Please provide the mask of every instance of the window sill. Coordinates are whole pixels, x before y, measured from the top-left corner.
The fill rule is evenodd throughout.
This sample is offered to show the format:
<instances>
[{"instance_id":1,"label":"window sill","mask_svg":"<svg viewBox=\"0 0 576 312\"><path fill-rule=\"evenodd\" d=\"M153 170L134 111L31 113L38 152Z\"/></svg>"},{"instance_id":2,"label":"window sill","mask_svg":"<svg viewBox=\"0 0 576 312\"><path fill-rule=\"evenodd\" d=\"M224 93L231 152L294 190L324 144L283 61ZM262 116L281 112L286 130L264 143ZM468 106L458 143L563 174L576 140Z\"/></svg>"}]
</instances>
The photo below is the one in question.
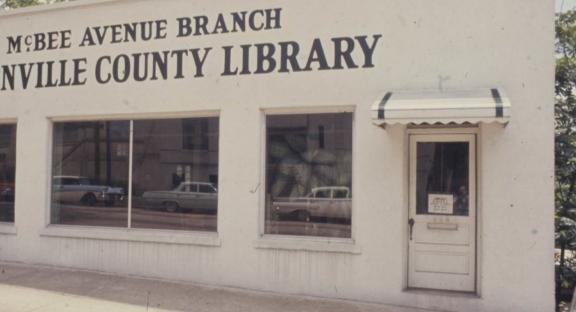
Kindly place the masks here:
<instances>
[{"instance_id":1,"label":"window sill","mask_svg":"<svg viewBox=\"0 0 576 312\"><path fill-rule=\"evenodd\" d=\"M0 222L0 235L17 235L17 230L16 226L12 223L6 223Z\"/></svg>"},{"instance_id":2,"label":"window sill","mask_svg":"<svg viewBox=\"0 0 576 312\"><path fill-rule=\"evenodd\" d=\"M127 229L107 228L83 226L49 225L40 231L40 236L47 237L76 238L119 241L144 242L167 244L192 245L214 247L218 247L222 244L217 233L189 232L149 229Z\"/></svg>"},{"instance_id":3,"label":"window sill","mask_svg":"<svg viewBox=\"0 0 576 312\"><path fill-rule=\"evenodd\" d=\"M254 247L258 249L273 249L280 250L305 251L331 253L361 254L361 248L351 239L319 238L314 238L274 235L265 235L254 242Z\"/></svg>"}]
</instances>

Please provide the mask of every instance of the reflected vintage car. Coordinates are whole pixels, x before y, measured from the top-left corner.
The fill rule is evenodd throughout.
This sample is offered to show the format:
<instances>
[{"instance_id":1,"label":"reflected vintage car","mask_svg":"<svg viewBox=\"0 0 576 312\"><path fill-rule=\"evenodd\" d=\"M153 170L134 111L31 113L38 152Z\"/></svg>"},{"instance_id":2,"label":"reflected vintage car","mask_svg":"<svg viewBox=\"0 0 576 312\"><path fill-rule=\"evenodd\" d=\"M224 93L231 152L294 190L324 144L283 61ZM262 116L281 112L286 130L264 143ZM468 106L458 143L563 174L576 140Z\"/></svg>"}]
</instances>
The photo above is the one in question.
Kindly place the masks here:
<instances>
[{"instance_id":1,"label":"reflected vintage car","mask_svg":"<svg viewBox=\"0 0 576 312\"><path fill-rule=\"evenodd\" d=\"M200 211L211 213L216 213L217 207L217 189L214 184L205 182L182 182L179 186L172 190L164 191L148 191L143 193L142 197L146 207L150 209L157 208L163 209L169 212L174 212L183 210Z\"/></svg>"},{"instance_id":2,"label":"reflected vintage car","mask_svg":"<svg viewBox=\"0 0 576 312\"><path fill-rule=\"evenodd\" d=\"M101 203L107 206L112 206L124 200L124 192L123 188L103 185L95 185L89 178L80 176L54 176L52 185L53 189L53 200L63 203L79 203L83 205L92 206Z\"/></svg>"},{"instance_id":3,"label":"reflected vintage car","mask_svg":"<svg viewBox=\"0 0 576 312\"><path fill-rule=\"evenodd\" d=\"M308 222L314 217L341 219L350 220L351 216L351 193L349 187L339 186L325 186L321 187L312 188L311 193L304 197L288 197L284 198L280 197L275 198L272 202L273 213L279 216L295 216L298 220Z\"/></svg>"}]
</instances>

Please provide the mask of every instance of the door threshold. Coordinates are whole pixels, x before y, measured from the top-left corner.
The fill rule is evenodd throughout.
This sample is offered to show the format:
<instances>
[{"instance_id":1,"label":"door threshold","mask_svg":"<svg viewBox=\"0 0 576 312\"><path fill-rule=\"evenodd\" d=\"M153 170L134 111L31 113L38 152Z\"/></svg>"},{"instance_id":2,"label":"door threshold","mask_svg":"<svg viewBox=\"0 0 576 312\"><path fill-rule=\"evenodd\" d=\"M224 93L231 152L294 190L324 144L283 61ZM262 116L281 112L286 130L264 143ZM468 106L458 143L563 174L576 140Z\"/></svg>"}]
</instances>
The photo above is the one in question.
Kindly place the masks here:
<instances>
[{"instance_id":1,"label":"door threshold","mask_svg":"<svg viewBox=\"0 0 576 312\"><path fill-rule=\"evenodd\" d=\"M462 291L448 290L433 289L423 288L406 288L402 291L408 293L427 295L455 297L468 298L479 299L482 297L475 292Z\"/></svg>"}]
</instances>

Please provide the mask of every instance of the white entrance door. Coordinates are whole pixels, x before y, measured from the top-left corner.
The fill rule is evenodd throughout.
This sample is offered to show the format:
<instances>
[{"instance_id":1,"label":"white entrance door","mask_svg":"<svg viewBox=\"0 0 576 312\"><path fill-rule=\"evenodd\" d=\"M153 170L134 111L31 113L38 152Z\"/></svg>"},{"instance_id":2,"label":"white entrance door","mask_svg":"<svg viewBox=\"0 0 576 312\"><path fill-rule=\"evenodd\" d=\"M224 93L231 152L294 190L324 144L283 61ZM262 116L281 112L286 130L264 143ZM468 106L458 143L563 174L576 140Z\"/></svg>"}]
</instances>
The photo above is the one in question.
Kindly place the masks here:
<instances>
[{"instance_id":1,"label":"white entrance door","mask_svg":"<svg viewBox=\"0 0 576 312\"><path fill-rule=\"evenodd\" d=\"M410 196L408 228L409 244L408 286L412 288L421 288L469 292L475 292L476 260L476 177L475 134L444 135L410 135Z\"/></svg>"}]
</instances>

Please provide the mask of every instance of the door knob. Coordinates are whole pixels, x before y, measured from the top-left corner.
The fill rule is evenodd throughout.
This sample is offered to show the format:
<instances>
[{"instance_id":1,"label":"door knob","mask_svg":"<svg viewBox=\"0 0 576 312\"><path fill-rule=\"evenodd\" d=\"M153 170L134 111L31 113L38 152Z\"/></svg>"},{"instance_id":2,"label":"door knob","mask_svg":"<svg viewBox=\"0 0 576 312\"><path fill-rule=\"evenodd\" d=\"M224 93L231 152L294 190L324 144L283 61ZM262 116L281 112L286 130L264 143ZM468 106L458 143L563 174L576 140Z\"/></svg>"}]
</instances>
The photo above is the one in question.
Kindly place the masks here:
<instances>
[{"instance_id":1,"label":"door knob","mask_svg":"<svg viewBox=\"0 0 576 312\"><path fill-rule=\"evenodd\" d=\"M415 220L412 218L411 217L408 221L409 227L409 240L411 241L412 239L413 227L415 223Z\"/></svg>"}]
</instances>

